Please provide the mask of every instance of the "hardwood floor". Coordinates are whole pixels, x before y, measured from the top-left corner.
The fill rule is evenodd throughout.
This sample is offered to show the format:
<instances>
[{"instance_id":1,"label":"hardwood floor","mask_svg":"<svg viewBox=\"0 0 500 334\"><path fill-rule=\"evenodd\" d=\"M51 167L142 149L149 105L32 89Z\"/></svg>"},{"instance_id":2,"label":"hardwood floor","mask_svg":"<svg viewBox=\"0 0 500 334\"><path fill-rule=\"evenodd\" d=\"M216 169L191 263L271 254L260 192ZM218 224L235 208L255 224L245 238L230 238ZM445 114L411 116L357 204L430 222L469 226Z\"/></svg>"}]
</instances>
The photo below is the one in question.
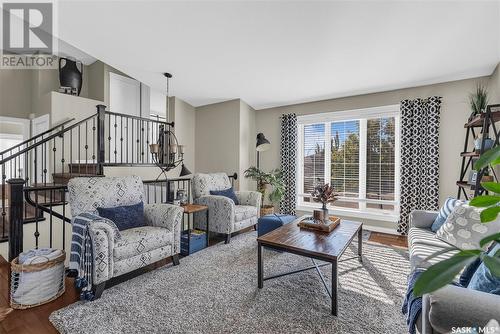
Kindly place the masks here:
<instances>
[{"instance_id":1,"label":"hardwood floor","mask_svg":"<svg viewBox=\"0 0 500 334\"><path fill-rule=\"evenodd\" d=\"M15 310L8 315L0 324L0 334L35 334L58 333L48 319L50 314L54 311L76 302L80 298L74 287L72 278L66 278L66 290L64 294L56 300L47 304L25 310ZM9 308L9 284L10 266L8 262L0 256L0 308ZM369 241L380 243L386 245L398 247L407 247L406 241L406 237L386 234L372 231ZM164 260L149 266L146 270L151 270L170 263L170 260ZM222 237L215 237L211 239L211 246L224 240Z\"/></svg>"}]
</instances>

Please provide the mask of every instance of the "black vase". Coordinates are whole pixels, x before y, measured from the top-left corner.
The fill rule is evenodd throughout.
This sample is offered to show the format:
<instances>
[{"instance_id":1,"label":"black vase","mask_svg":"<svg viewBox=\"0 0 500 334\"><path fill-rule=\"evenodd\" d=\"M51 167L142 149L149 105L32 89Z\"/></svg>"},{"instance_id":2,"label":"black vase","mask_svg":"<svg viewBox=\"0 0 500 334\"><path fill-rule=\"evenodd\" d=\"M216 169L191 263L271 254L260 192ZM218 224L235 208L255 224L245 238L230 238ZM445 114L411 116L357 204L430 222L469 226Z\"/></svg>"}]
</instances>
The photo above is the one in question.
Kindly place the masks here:
<instances>
[{"instance_id":1,"label":"black vase","mask_svg":"<svg viewBox=\"0 0 500 334\"><path fill-rule=\"evenodd\" d=\"M77 89L77 95L79 96L81 91L83 80L83 63L79 62L67 58L61 57L59 60L59 78L61 87L69 87ZM80 68L77 67L77 62Z\"/></svg>"}]
</instances>

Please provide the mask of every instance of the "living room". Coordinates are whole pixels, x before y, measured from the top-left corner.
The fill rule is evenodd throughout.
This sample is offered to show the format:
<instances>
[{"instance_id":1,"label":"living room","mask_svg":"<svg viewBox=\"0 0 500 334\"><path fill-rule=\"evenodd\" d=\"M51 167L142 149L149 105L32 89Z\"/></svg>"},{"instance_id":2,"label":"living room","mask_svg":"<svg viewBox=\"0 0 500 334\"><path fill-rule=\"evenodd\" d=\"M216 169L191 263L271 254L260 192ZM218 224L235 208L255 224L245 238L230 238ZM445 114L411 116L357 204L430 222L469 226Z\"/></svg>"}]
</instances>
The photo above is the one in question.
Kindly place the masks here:
<instances>
[{"instance_id":1,"label":"living room","mask_svg":"<svg viewBox=\"0 0 500 334\"><path fill-rule=\"evenodd\" d=\"M84 1L2 2L3 18L2 62L0 68L0 163L2 170L0 244L0 333L113 333L118 332L203 333L500 333L500 233L498 169L500 146L500 1L376 1L165 1Z\"/></svg>"}]
</instances>

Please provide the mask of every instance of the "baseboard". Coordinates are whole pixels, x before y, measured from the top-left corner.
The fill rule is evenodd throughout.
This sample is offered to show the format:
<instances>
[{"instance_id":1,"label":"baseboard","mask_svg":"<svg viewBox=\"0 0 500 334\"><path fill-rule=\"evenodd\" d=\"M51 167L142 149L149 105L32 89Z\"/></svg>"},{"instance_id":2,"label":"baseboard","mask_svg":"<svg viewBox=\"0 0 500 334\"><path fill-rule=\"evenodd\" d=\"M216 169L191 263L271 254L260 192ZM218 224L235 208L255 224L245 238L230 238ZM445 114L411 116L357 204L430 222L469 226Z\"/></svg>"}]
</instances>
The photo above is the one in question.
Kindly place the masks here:
<instances>
[{"instance_id":1,"label":"baseboard","mask_svg":"<svg viewBox=\"0 0 500 334\"><path fill-rule=\"evenodd\" d=\"M399 235L401 234L397 232L397 230L391 228L375 226L371 225L363 224L363 229L366 230L374 232L384 233L394 235Z\"/></svg>"}]
</instances>

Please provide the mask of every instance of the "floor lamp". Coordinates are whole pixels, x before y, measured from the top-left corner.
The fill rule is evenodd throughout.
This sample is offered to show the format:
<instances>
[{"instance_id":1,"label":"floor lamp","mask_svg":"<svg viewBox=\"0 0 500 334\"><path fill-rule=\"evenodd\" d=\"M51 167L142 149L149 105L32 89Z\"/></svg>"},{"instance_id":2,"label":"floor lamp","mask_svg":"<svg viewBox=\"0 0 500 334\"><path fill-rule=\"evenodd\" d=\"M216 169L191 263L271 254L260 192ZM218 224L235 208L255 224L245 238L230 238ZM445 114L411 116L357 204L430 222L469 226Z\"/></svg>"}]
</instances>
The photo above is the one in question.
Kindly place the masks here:
<instances>
[{"instance_id":1,"label":"floor lamp","mask_svg":"<svg viewBox=\"0 0 500 334\"><path fill-rule=\"evenodd\" d=\"M265 137L263 133L258 133L260 134L257 134L256 142L257 160L257 168L260 168L260 152L262 152L266 151L270 149L270 143Z\"/></svg>"}]
</instances>

